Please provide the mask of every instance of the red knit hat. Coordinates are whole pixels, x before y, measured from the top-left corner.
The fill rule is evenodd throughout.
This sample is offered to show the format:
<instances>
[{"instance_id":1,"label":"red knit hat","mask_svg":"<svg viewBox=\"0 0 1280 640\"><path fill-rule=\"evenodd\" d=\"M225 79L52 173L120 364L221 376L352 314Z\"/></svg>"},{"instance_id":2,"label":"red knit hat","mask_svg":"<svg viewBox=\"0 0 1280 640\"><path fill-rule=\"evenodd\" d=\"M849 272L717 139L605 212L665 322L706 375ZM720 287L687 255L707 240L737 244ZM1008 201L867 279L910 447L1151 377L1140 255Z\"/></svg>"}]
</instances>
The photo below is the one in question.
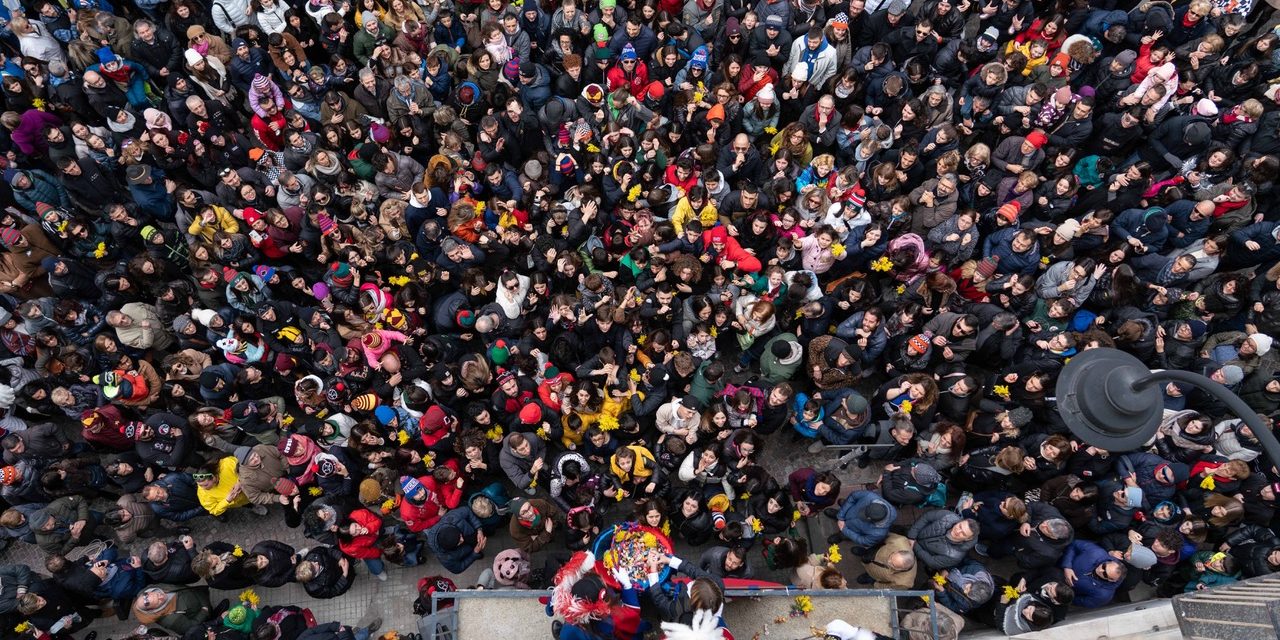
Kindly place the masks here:
<instances>
[{"instance_id":1,"label":"red knit hat","mask_svg":"<svg viewBox=\"0 0 1280 640\"><path fill-rule=\"evenodd\" d=\"M929 348L929 340L922 334L918 334L911 337L908 342L909 347L918 353L923 354L927 352Z\"/></svg>"},{"instance_id":2,"label":"red knit hat","mask_svg":"<svg viewBox=\"0 0 1280 640\"><path fill-rule=\"evenodd\" d=\"M1037 149L1042 148L1048 141L1046 134L1039 130L1033 130L1025 136L1026 141L1031 144Z\"/></svg>"},{"instance_id":3,"label":"red knit hat","mask_svg":"<svg viewBox=\"0 0 1280 640\"><path fill-rule=\"evenodd\" d=\"M542 420L542 412L540 407L535 403L528 403L519 411L519 419L522 424L531 425L536 424Z\"/></svg>"},{"instance_id":4,"label":"red knit hat","mask_svg":"<svg viewBox=\"0 0 1280 640\"><path fill-rule=\"evenodd\" d=\"M1001 206L997 211L997 215L1012 223L1016 222L1020 213L1022 207L1020 201L1014 200Z\"/></svg>"}]
</instances>

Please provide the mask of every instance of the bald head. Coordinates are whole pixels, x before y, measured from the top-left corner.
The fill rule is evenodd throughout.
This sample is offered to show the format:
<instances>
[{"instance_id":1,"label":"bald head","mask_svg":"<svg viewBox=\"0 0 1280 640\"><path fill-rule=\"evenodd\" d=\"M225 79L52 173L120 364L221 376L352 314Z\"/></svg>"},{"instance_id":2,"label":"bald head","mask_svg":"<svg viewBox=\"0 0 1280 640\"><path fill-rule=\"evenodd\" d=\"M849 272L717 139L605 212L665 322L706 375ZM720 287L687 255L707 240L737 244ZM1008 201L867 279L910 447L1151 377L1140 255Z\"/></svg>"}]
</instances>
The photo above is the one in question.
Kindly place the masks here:
<instances>
[{"instance_id":1,"label":"bald head","mask_svg":"<svg viewBox=\"0 0 1280 640\"><path fill-rule=\"evenodd\" d=\"M893 553L888 559L888 563L891 568L897 571L908 571L915 567L915 556L911 551L903 550Z\"/></svg>"}]
</instances>

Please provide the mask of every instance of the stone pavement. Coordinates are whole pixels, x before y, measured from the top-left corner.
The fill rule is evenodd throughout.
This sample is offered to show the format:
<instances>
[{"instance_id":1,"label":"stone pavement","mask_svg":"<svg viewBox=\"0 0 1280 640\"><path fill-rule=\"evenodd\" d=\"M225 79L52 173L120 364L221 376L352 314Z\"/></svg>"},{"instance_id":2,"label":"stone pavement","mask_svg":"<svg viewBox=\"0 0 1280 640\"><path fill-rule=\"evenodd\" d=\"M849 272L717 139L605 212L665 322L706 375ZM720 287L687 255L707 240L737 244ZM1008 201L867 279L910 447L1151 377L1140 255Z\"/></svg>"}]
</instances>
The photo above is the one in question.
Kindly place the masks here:
<instances>
[{"instance_id":1,"label":"stone pavement","mask_svg":"<svg viewBox=\"0 0 1280 640\"><path fill-rule=\"evenodd\" d=\"M309 597L300 585L290 584L274 589L256 588L264 604L291 604L310 608L319 622L338 621L344 624L361 625L376 617L383 618L382 631L417 632L417 626L412 607L418 579L431 575L444 575L453 579L460 589L474 587L482 570L491 567L490 559L500 550L514 546L505 528L489 540L485 558L475 563L462 575L450 575L430 556L420 566L407 568L387 563L388 578L384 583L369 575L361 562L352 562L359 574L352 588L342 597L318 601ZM279 506L262 518L243 508L232 511L224 523L210 518L199 518L188 523L198 547L213 541L225 541L248 549L260 540L273 539L290 544L299 549L316 544L303 536L300 529L287 529ZM784 488L789 473L803 465L823 470L835 468L835 457L825 453L810 455L805 448L808 442L792 443L789 431L781 431L768 438L763 464ZM24 563L43 574L44 556L36 547L22 543L16 543L0 555L0 563ZM89 628L98 631L99 640L124 637L138 624L131 618L122 622L112 618L99 621ZM852 485L874 482L879 473L879 464L863 470L854 467L838 472L847 493ZM819 516L812 519L811 548L819 553L826 548L825 538L833 531L834 522ZM862 570L850 553L846 553L842 570L851 583ZM752 561L762 573L761 578L786 583L786 576L768 573L761 558ZM694 561L703 549L678 544L677 552ZM122 549L134 554L143 553L149 541L139 541ZM215 591L212 598L215 604L222 598L235 599L239 591ZM533 555L532 566L536 569L542 566L546 552ZM544 637L539 634L524 637Z\"/></svg>"}]
</instances>

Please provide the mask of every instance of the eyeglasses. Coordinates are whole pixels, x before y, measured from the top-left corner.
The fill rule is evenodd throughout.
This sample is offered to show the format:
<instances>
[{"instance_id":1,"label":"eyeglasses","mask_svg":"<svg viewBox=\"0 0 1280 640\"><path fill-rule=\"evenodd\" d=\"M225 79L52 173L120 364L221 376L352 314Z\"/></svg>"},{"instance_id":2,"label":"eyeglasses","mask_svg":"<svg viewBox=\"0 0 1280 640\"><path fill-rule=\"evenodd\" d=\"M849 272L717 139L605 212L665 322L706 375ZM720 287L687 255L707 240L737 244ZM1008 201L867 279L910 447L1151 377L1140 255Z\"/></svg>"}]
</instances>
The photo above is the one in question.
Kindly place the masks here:
<instances>
[{"instance_id":1,"label":"eyeglasses","mask_svg":"<svg viewBox=\"0 0 1280 640\"><path fill-rule=\"evenodd\" d=\"M193 473L192 478L196 481L212 480L215 476L211 473Z\"/></svg>"}]
</instances>

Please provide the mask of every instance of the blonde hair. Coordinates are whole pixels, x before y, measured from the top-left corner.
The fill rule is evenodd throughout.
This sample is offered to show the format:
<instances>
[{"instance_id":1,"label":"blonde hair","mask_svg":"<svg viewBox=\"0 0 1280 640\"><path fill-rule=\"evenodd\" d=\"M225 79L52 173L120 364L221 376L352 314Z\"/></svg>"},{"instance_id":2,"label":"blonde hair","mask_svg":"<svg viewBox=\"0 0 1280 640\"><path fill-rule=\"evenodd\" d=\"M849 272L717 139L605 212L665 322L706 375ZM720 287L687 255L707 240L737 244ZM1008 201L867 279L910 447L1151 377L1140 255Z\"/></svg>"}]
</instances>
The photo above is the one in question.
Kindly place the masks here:
<instances>
[{"instance_id":1,"label":"blonde hair","mask_svg":"<svg viewBox=\"0 0 1280 640\"><path fill-rule=\"evenodd\" d=\"M965 153L965 157L973 159L984 163L989 162L991 153L991 148L984 143L977 143L968 148Z\"/></svg>"},{"instance_id":2,"label":"blonde hair","mask_svg":"<svg viewBox=\"0 0 1280 640\"><path fill-rule=\"evenodd\" d=\"M1264 112L1264 108L1262 104L1258 99L1250 98L1241 103L1241 110L1252 119L1258 119Z\"/></svg>"}]
</instances>

